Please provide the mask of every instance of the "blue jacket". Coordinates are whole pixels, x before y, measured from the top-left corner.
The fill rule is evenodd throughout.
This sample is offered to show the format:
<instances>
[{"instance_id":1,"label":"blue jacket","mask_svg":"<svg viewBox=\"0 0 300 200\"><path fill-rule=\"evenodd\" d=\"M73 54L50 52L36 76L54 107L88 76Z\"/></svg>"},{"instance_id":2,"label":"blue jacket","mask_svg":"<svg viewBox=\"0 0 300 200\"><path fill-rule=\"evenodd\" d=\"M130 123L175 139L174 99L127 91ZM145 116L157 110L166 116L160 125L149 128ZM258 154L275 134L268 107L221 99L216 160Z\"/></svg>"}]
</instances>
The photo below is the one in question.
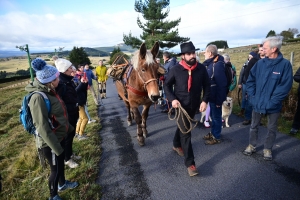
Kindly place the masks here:
<instances>
[{"instance_id":1,"label":"blue jacket","mask_svg":"<svg viewBox=\"0 0 300 200\"><path fill-rule=\"evenodd\" d=\"M255 64L251 70L246 83L246 91L248 95L248 101L252 104L254 112L265 114L277 113L281 111L282 107L282 102L288 94L292 86L293 80L293 74L292 67L289 61L283 58L283 55L279 52L277 58L273 59L265 58L260 60Z\"/></svg>"},{"instance_id":2,"label":"blue jacket","mask_svg":"<svg viewBox=\"0 0 300 200\"><path fill-rule=\"evenodd\" d=\"M85 73L86 71L86 75L88 79L88 85L91 86L92 86L93 82L92 84L92 79L97 80L96 76L94 74L91 69L86 70L85 68L84 71Z\"/></svg>"},{"instance_id":3,"label":"blue jacket","mask_svg":"<svg viewBox=\"0 0 300 200\"><path fill-rule=\"evenodd\" d=\"M222 104L226 99L228 91L227 82L227 78L225 72L225 70L224 57L218 54L212 58L208 59L203 62L203 65L207 67L208 76L209 76L211 84L209 100L209 102L211 102L221 106Z\"/></svg>"},{"instance_id":4,"label":"blue jacket","mask_svg":"<svg viewBox=\"0 0 300 200\"><path fill-rule=\"evenodd\" d=\"M168 59L164 65L165 71L166 69L165 75L165 79L167 77L168 73L173 66L176 65L177 61L175 57Z\"/></svg>"}]
</instances>

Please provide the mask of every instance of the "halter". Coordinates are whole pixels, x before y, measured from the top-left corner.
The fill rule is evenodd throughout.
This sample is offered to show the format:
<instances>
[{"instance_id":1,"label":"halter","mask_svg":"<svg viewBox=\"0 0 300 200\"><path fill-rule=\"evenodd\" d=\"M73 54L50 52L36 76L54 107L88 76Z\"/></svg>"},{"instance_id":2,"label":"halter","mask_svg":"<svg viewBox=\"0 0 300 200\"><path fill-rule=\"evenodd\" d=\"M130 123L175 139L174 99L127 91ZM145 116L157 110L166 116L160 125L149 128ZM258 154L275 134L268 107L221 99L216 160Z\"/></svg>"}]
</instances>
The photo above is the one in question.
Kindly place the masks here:
<instances>
[{"instance_id":1,"label":"halter","mask_svg":"<svg viewBox=\"0 0 300 200\"><path fill-rule=\"evenodd\" d=\"M147 91L146 87L148 83L152 82L153 81L157 81L157 79L153 78L146 81L142 78L138 70L136 70L139 77L143 83L144 87L143 85L145 91ZM153 71L151 67L152 73Z\"/></svg>"}]
</instances>

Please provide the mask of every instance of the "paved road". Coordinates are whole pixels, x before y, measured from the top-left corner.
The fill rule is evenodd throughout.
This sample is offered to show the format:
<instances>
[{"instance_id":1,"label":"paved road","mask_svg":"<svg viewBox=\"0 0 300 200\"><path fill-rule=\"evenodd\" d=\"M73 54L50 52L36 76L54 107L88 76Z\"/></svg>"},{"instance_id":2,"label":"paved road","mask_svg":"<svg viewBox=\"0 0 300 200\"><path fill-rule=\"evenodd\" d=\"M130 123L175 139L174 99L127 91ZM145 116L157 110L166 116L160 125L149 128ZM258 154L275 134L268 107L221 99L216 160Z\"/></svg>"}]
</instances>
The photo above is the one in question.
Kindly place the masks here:
<instances>
[{"instance_id":1,"label":"paved road","mask_svg":"<svg viewBox=\"0 0 300 200\"><path fill-rule=\"evenodd\" d=\"M242 126L243 119L234 115L230 116L229 122L232 126L222 130L223 143L210 146L205 145L202 138L210 130L204 128L201 124L192 131L192 141L195 157L196 166L201 174L195 177L189 177L182 158L172 151L172 141L174 132L176 128L175 121L169 120L166 114L161 113L159 108L151 107L148 122L148 128L149 136L146 140L146 145L141 147L137 144L135 123L131 126L127 127L125 105L117 97L117 93L113 82L109 78L107 92L107 99L103 100L104 106L99 107L99 112L102 119L103 128L100 132L103 151L100 164L100 175L97 181L102 187L103 194L102 199L128 199L171 200L175 199L190 200L198 199L209 200L235 200L252 199L275 200L279 199L286 200L300 200L300 140L279 132L273 150L274 161L264 161L262 154L263 148L262 144L265 136L266 128L260 126L258 152L252 156L244 156L241 151L248 145L248 134L249 126ZM200 119L199 113L195 118Z\"/></svg>"}]
</instances>

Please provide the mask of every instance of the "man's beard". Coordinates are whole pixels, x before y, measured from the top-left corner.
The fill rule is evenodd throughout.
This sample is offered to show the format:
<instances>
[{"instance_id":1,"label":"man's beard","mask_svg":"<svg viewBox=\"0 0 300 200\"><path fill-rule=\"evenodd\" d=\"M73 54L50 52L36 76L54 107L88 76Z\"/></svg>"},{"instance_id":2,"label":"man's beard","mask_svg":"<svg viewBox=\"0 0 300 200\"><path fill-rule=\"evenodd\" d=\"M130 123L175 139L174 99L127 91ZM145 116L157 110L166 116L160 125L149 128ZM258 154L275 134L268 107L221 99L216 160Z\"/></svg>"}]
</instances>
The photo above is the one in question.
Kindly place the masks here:
<instances>
[{"instance_id":1,"label":"man's beard","mask_svg":"<svg viewBox=\"0 0 300 200\"><path fill-rule=\"evenodd\" d=\"M184 59L186 60L185 61L188 65L192 66L196 64L196 60L197 59L193 58L189 60Z\"/></svg>"}]
</instances>

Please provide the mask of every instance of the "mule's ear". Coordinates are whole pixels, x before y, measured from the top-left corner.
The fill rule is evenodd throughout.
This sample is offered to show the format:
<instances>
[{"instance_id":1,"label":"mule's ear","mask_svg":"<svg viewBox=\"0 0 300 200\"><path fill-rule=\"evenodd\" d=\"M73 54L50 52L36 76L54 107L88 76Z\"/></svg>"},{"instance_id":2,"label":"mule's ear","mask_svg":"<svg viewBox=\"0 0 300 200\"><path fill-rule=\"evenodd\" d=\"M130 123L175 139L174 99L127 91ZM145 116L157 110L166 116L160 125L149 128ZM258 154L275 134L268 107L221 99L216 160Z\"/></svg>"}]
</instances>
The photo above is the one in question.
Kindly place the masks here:
<instances>
[{"instance_id":1,"label":"mule's ear","mask_svg":"<svg viewBox=\"0 0 300 200\"><path fill-rule=\"evenodd\" d=\"M146 53L147 51L145 43L142 43L142 44L139 51L140 53L139 54L141 59L145 59Z\"/></svg>"},{"instance_id":2,"label":"mule's ear","mask_svg":"<svg viewBox=\"0 0 300 200\"><path fill-rule=\"evenodd\" d=\"M152 56L153 54L153 59L155 59L159 52L159 42L157 41L154 45L151 50Z\"/></svg>"}]
</instances>

